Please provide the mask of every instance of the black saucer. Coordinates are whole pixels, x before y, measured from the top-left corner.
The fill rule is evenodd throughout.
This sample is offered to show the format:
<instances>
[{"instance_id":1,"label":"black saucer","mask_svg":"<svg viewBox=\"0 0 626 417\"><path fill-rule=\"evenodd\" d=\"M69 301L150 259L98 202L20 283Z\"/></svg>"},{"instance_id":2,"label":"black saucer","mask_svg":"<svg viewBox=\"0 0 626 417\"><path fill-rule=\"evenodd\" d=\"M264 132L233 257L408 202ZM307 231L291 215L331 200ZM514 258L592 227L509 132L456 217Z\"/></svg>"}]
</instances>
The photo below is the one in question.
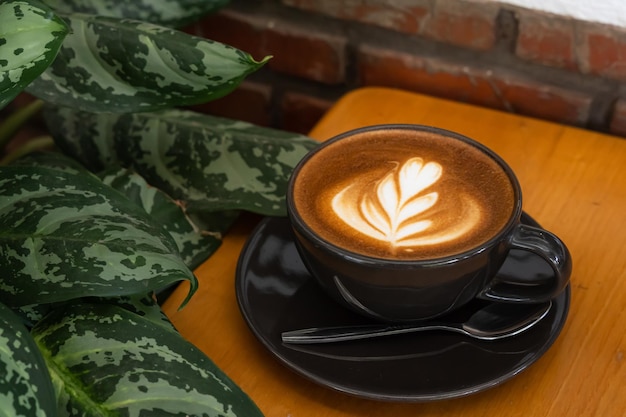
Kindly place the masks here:
<instances>
[{"instance_id":1,"label":"black saucer","mask_svg":"<svg viewBox=\"0 0 626 417\"><path fill-rule=\"evenodd\" d=\"M383 400L420 402L464 396L493 387L513 377L539 359L557 338L566 320L570 301L570 286L555 299L548 315L534 327L522 334L511 338L488 342L474 340L459 334L435 331L360 341L321 345L290 345L282 343L281 336L282 331L311 327L366 323L368 320L339 306L325 294L304 267L295 248L289 224L286 218L266 218L255 229L240 256L236 279L236 290L239 307L250 328L259 340L285 365L313 381L336 390L362 397ZM512 251L500 273L513 275L522 268L525 273L550 274L549 268L539 258L522 251ZM454 314L460 321L481 305L482 301L476 301ZM524 214L523 222L536 225L531 218Z\"/></svg>"}]
</instances>

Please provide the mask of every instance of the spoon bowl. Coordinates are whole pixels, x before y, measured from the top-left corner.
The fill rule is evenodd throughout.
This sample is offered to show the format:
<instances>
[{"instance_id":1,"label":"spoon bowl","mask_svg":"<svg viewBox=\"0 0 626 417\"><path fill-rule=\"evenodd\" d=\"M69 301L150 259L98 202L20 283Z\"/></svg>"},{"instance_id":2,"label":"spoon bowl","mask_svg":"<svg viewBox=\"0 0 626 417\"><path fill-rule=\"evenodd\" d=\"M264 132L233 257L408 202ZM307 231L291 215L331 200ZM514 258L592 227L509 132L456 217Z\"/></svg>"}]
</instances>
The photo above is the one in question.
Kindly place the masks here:
<instances>
[{"instance_id":1,"label":"spoon bowl","mask_svg":"<svg viewBox=\"0 0 626 417\"><path fill-rule=\"evenodd\" d=\"M552 302L538 304L520 304L492 303L478 310L463 323L429 321L400 324L381 324L323 327L317 327L283 332L281 336L284 343L301 344L329 343L374 338L402 334L436 330L457 332L479 340L496 340L517 335L529 329L544 318L550 310Z\"/></svg>"}]
</instances>

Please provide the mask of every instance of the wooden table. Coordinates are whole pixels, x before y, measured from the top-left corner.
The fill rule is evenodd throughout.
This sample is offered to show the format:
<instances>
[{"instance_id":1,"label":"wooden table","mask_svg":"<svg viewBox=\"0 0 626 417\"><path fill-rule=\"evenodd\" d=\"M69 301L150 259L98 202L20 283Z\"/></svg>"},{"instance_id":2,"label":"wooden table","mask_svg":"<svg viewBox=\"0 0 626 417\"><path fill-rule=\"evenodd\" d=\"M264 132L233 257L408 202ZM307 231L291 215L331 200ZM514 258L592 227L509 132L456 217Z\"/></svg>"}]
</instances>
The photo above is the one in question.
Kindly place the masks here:
<instances>
[{"instance_id":1,"label":"wooden table","mask_svg":"<svg viewBox=\"0 0 626 417\"><path fill-rule=\"evenodd\" d=\"M400 91L380 88L366 88L351 92L338 101L309 135L321 141L352 128L379 123L416 123L436 126L459 132L486 144L506 160L518 175L524 194L524 209L541 224L561 237L571 250L574 265L571 283L572 296L569 317L559 338L543 357L519 375L499 386L467 397L429 403L389 403L352 397L318 385L298 375L278 362L256 339L246 325L237 307L234 289L235 266L241 249L258 217L246 215L226 237L220 249L196 271L201 287L185 309L176 311L187 289L182 285L166 303L165 310L181 333L210 357L251 397L267 417L386 416L584 416L626 417L626 140L589 131Z\"/></svg>"}]
</instances>

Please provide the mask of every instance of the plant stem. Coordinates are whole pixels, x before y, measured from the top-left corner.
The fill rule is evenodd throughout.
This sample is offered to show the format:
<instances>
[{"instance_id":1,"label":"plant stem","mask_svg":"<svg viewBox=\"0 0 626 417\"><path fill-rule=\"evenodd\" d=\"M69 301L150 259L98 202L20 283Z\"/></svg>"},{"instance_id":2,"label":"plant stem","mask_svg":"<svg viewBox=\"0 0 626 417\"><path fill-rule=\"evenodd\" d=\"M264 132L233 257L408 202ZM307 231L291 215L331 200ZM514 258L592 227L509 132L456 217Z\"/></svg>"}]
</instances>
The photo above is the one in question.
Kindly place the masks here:
<instances>
[{"instance_id":1,"label":"plant stem","mask_svg":"<svg viewBox=\"0 0 626 417\"><path fill-rule=\"evenodd\" d=\"M7 165L15 160L19 159L21 157L37 150L47 148L54 145L54 141L51 137L46 135L34 138L30 140L20 147L0 160L0 166Z\"/></svg>"},{"instance_id":2,"label":"plant stem","mask_svg":"<svg viewBox=\"0 0 626 417\"><path fill-rule=\"evenodd\" d=\"M39 111L43 105L43 101L38 99L19 109L6 118L4 122L0 126L0 149L3 149L19 129Z\"/></svg>"}]
</instances>

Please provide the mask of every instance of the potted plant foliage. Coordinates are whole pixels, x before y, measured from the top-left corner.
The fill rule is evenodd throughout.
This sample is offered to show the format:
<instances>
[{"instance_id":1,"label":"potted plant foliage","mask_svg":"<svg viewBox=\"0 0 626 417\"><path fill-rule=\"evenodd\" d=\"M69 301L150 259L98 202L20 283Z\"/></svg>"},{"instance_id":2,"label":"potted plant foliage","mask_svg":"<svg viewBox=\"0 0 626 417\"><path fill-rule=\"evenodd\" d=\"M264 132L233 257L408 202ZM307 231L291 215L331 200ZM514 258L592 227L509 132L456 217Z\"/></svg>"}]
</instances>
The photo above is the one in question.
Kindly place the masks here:
<instances>
[{"instance_id":1,"label":"potted plant foliage","mask_svg":"<svg viewBox=\"0 0 626 417\"><path fill-rule=\"evenodd\" d=\"M316 143L308 137L187 111L185 106L215 99L231 92L246 76L263 65L269 57L256 61L242 50L173 30L223 6L226 0L65 0L0 0L0 109L6 107L23 89L39 99L26 107L13 109L0 126L1 148L42 104L49 136L28 142L25 148L53 143L54 151L31 153L18 149L4 156L0 168L0 416L261 416L255 404L207 357L178 333L156 303L154 293L183 280L190 282L189 300L198 284L192 270L216 250L222 234L244 209L271 216L284 214L284 191L291 168Z\"/></svg>"}]
</instances>

